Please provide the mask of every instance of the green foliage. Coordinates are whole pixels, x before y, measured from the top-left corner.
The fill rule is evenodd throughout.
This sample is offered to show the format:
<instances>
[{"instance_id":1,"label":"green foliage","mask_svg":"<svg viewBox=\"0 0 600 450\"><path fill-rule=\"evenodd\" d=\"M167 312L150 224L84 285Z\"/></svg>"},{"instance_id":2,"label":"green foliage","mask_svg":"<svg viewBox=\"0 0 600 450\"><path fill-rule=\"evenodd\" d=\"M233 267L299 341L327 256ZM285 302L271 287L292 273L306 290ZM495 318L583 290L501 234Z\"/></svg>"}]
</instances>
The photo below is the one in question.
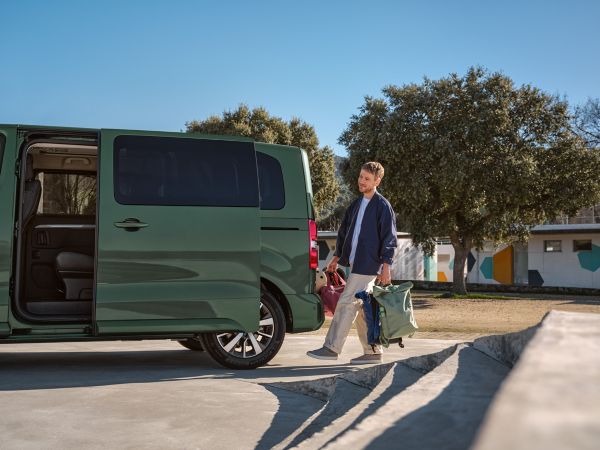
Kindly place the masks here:
<instances>
[{"instance_id":1,"label":"green foliage","mask_svg":"<svg viewBox=\"0 0 600 450\"><path fill-rule=\"evenodd\" d=\"M222 116L211 116L205 120L186 122L187 132L197 132L210 134L250 136L258 142L273 143L300 147L307 151L311 173L313 193L313 202L318 218L322 211L334 203L339 191L339 187L334 175L334 156L333 151L329 146L319 147L319 143L314 127L296 117L287 122L280 118L272 116L263 108L255 108L251 110L243 104L233 111L225 111Z\"/></svg>"},{"instance_id":2,"label":"green foliage","mask_svg":"<svg viewBox=\"0 0 600 450\"><path fill-rule=\"evenodd\" d=\"M491 74L482 68L470 68L464 77L453 74L439 80L424 79L423 84L384 87L382 100L368 97L341 136L339 141L348 148L349 158L343 177L350 182L363 162L376 159L384 165L386 171L380 190L391 202L405 231L412 232L413 242L431 254L434 250L436 237L449 236L456 253L455 276L461 293L465 291L462 272L468 251L474 246L481 247L484 241L504 242L527 239L529 227L562 214L573 215L582 207L594 204L600 197L600 160L597 152L588 151L581 139L572 132L566 102L528 85L516 88L511 79L499 73Z\"/></svg>"}]
</instances>

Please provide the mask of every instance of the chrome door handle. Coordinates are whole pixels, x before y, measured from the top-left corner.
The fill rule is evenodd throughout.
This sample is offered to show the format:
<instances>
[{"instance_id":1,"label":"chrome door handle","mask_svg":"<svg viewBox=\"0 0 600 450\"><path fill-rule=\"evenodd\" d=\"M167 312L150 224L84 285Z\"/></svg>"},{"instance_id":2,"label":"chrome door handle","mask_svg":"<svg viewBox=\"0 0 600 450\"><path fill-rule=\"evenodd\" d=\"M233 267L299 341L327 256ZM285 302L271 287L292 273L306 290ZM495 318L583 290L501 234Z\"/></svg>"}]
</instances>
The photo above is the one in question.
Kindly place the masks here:
<instances>
[{"instance_id":1,"label":"chrome door handle","mask_svg":"<svg viewBox=\"0 0 600 450\"><path fill-rule=\"evenodd\" d=\"M115 227L124 229L127 231L136 231L141 228L144 228L150 226L146 223L141 222L137 219L133 218L128 218L121 222L114 222Z\"/></svg>"}]
</instances>

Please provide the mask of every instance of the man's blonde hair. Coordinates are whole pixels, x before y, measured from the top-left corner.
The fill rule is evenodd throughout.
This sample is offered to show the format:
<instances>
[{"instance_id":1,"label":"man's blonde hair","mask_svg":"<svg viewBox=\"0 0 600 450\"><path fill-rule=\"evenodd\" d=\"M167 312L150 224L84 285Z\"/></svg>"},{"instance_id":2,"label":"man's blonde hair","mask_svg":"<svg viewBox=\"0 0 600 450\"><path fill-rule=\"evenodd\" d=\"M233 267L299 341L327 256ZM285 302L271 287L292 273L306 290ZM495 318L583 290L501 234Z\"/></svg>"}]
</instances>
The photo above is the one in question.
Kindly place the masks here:
<instances>
[{"instance_id":1,"label":"man's blonde hair","mask_svg":"<svg viewBox=\"0 0 600 450\"><path fill-rule=\"evenodd\" d=\"M364 170L374 175L375 178L383 178L384 174L384 169L382 165L378 162L371 161L366 163L362 165L361 170Z\"/></svg>"}]
</instances>

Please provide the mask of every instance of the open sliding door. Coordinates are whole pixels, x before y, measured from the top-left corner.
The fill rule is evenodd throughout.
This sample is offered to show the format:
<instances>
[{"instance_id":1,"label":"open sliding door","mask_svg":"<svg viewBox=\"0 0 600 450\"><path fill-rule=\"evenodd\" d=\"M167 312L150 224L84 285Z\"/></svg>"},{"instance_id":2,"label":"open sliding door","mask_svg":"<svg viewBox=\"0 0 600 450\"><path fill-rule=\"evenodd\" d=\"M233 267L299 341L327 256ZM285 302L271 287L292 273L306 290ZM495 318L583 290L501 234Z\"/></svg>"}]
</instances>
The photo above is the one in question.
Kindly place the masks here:
<instances>
[{"instance_id":1,"label":"open sliding door","mask_svg":"<svg viewBox=\"0 0 600 450\"><path fill-rule=\"evenodd\" d=\"M95 317L99 334L164 333L239 330L251 331L258 328L260 296L260 231L258 185L255 149L252 141L203 138L179 133L126 132L115 130L102 130L100 144L96 310Z\"/></svg>"}]
</instances>

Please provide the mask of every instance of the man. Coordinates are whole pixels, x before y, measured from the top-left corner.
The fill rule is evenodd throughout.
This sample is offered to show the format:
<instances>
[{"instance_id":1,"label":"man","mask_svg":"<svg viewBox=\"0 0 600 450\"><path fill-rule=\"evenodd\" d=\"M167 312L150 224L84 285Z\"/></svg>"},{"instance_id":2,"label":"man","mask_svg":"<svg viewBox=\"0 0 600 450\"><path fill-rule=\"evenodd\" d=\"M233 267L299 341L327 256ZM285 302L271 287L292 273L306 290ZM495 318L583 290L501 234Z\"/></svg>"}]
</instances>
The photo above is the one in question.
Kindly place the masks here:
<instances>
[{"instance_id":1,"label":"man","mask_svg":"<svg viewBox=\"0 0 600 450\"><path fill-rule=\"evenodd\" d=\"M336 360L342 349L352 324L357 319L357 331L365 354L350 361L354 364L364 364L382 362L382 350L380 345L368 345L367 328L362 307L362 301L355 298L355 293L365 290L370 290L377 278L383 284L391 284L391 274L390 270L397 244L395 214L388 200L376 191L384 175L384 168L379 162L367 162L362 166L358 181L358 187L363 196L353 201L346 211L338 233L334 256L328 265L327 270L332 272L336 270L338 265L349 266L351 270L344 290L339 300L323 348L307 352L310 357L327 360Z\"/></svg>"}]
</instances>

